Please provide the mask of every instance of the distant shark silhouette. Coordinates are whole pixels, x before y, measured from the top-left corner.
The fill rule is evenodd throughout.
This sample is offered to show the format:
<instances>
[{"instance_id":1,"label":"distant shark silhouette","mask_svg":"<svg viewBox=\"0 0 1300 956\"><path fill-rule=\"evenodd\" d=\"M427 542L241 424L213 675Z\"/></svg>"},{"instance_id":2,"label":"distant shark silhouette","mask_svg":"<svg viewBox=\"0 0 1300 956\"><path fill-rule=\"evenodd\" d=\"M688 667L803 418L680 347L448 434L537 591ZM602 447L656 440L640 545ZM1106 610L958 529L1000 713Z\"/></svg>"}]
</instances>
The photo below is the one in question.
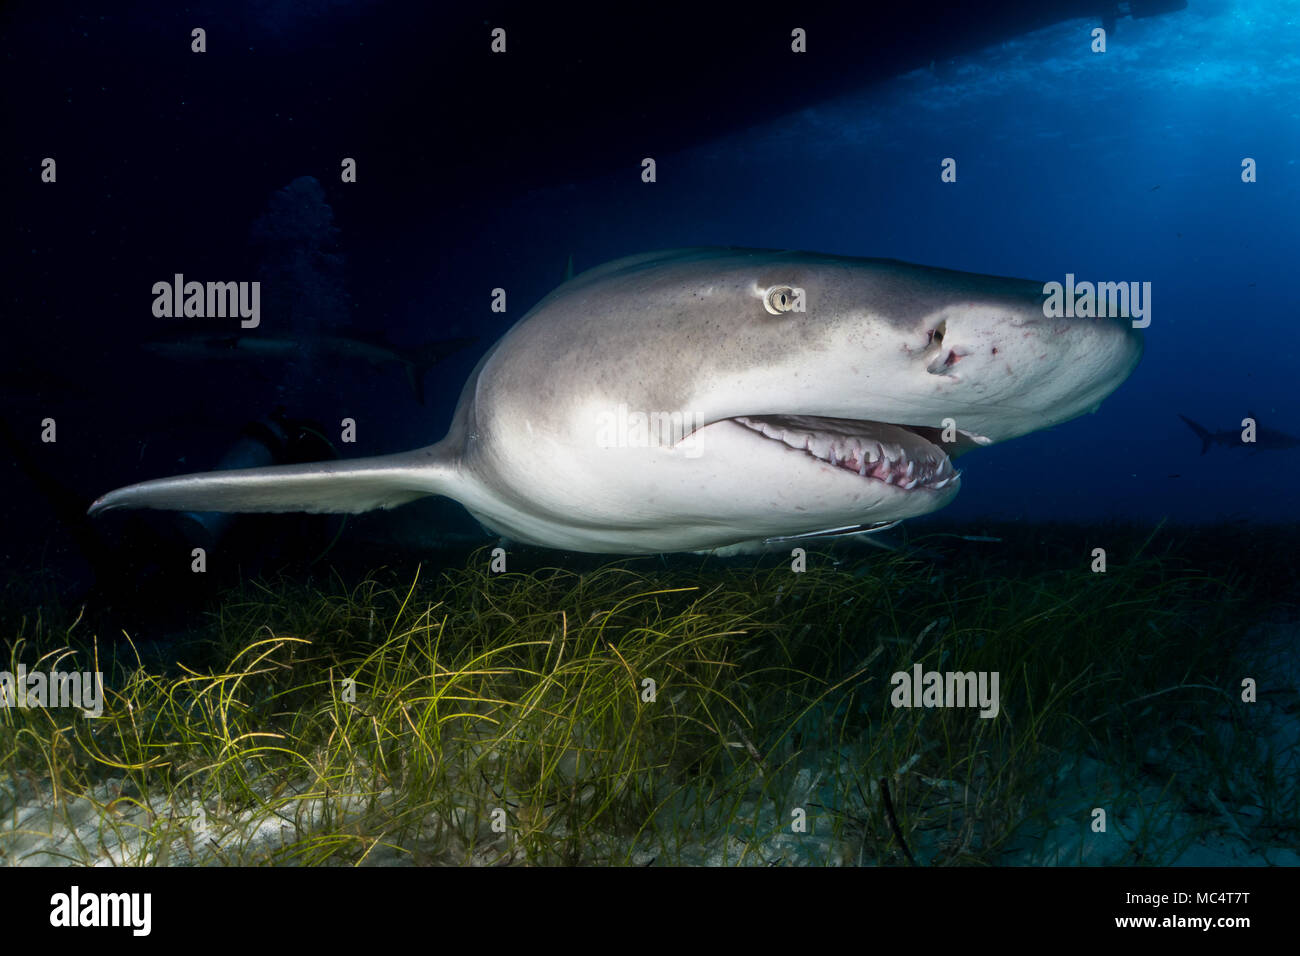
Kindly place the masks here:
<instances>
[{"instance_id":1,"label":"distant shark silhouette","mask_svg":"<svg viewBox=\"0 0 1300 956\"><path fill-rule=\"evenodd\" d=\"M256 360L260 359L293 361L310 356L359 361L377 367L389 364L404 368L413 396L421 405L425 402L423 379L428 370L449 356L477 342L477 337L462 337L439 340L412 347L398 347L383 341L342 334L296 333L279 337L254 333L225 333L204 333L190 332L146 343L142 346L148 352L176 361Z\"/></svg>"},{"instance_id":2,"label":"distant shark silhouette","mask_svg":"<svg viewBox=\"0 0 1300 956\"><path fill-rule=\"evenodd\" d=\"M1243 441L1241 428L1212 432L1182 414L1178 415L1195 433L1202 441L1201 454L1205 454L1214 445L1251 448L1254 452L1300 447L1300 438L1260 425L1257 417L1253 415L1248 416L1256 422L1254 443Z\"/></svg>"}]
</instances>

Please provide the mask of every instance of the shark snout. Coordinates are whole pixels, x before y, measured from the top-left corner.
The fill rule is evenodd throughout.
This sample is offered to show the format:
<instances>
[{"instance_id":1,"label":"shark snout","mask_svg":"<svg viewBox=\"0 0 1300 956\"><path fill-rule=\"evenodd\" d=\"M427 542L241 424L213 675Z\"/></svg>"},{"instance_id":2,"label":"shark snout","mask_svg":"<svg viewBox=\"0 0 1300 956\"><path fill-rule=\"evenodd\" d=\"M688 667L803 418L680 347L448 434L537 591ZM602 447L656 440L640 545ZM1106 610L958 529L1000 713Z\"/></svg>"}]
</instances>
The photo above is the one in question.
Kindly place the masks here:
<instances>
[{"instance_id":1,"label":"shark snout","mask_svg":"<svg viewBox=\"0 0 1300 956\"><path fill-rule=\"evenodd\" d=\"M1056 374L1089 386L1088 391L1104 391L1100 397L1105 397L1127 378L1139 362L1144 348L1143 337L1129 319L1100 318L1043 319L1050 336L1056 337Z\"/></svg>"},{"instance_id":2,"label":"shark snout","mask_svg":"<svg viewBox=\"0 0 1300 956\"><path fill-rule=\"evenodd\" d=\"M1013 316L982 309L950 317L929 334L929 347L921 357L926 379L949 404L958 428L983 437L986 443L1004 441L1091 412L1126 379L1140 360L1143 350L1142 334L1127 321L1108 318L1058 318L1023 312Z\"/></svg>"},{"instance_id":3,"label":"shark snout","mask_svg":"<svg viewBox=\"0 0 1300 956\"><path fill-rule=\"evenodd\" d=\"M1142 335L1129 321L1109 318L1044 318L1035 323L1028 361L1039 383L1026 391L1026 397L1041 409L1044 424L1056 424L1094 410L1129 376L1141 359L1144 347Z\"/></svg>"}]
</instances>

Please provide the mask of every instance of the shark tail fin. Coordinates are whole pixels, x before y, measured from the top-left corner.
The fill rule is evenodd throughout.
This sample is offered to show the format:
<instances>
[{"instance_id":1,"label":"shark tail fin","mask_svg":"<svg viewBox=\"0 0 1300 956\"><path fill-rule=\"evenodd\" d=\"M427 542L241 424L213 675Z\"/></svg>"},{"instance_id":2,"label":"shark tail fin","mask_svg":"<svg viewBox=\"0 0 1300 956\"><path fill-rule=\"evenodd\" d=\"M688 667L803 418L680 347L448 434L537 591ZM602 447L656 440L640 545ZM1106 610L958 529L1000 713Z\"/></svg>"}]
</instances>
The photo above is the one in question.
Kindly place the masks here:
<instances>
[{"instance_id":1,"label":"shark tail fin","mask_svg":"<svg viewBox=\"0 0 1300 956\"><path fill-rule=\"evenodd\" d=\"M458 337L428 343L405 351L405 373L414 398L421 405L425 404L424 377L428 371L449 356L474 344L479 340L475 337Z\"/></svg>"},{"instance_id":2,"label":"shark tail fin","mask_svg":"<svg viewBox=\"0 0 1300 956\"><path fill-rule=\"evenodd\" d=\"M1211 432L1192 420L1180 414L1179 416L1194 432L1202 441L1201 455L1207 454L1213 442L1213 436Z\"/></svg>"},{"instance_id":3,"label":"shark tail fin","mask_svg":"<svg viewBox=\"0 0 1300 956\"><path fill-rule=\"evenodd\" d=\"M91 515L118 508L137 508L186 511L350 513L392 508L427 495L447 494L454 478L448 455L434 445L413 452L352 460L204 472L142 482L111 491L95 501L88 510Z\"/></svg>"}]
</instances>

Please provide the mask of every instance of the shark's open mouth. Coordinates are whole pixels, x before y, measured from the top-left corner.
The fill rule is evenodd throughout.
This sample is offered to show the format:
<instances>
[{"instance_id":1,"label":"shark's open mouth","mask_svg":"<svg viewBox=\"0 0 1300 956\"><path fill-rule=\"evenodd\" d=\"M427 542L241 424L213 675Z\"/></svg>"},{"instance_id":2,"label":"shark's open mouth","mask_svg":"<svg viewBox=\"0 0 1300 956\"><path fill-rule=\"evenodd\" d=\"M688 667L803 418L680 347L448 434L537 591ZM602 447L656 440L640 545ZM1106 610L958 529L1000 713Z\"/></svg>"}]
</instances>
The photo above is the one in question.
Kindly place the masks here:
<instances>
[{"instance_id":1,"label":"shark's open mouth","mask_svg":"<svg viewBox=\"0 0 1300 956\"><path fill-rule=\"evenodd\" d=\"M959 473L953 467L948 455L939 444L939 430L935 428L904 426L872 421L805 416L750 416L730 419L736 423L817 459L865 478L893 485L904 491L941 490L959 481ZM976 444L964 438L953 450Z\"/></svg>"}]
</instances>

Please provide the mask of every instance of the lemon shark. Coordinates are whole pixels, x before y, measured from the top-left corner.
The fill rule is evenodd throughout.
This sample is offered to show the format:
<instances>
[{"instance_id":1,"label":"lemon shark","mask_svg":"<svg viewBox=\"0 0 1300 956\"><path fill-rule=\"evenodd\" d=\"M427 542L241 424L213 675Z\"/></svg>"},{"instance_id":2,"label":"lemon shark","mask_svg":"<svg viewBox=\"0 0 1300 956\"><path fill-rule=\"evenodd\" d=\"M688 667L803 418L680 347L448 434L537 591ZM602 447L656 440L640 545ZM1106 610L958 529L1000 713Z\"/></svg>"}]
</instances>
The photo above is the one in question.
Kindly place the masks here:
<instances>
[{"instance_id":1,"label":"lemon shark","mask_svg":"<svg viewBox=\"0 0 1300 956\"><path fill-rule=\"evenodd\" d=\"M1046 317L1042 283L957 272L895 261L784 251L698 247L644 254L607 263L568 280L540 301L482 358L464 387L446 438L409 452L355 460L191 474L133 484L99 497L90 512L129 508L246 512L355 512L395 507L430 494L453 497L489 530L516 542L587 552L638 553L709 550L731 545L865 531L936 510L953 499L962 482L951 460L969 449L1004 441L1090 412L1127 378L1140 359L1143 340L1130 324L1110 319Z\"/></svg>"}]
</instances>

